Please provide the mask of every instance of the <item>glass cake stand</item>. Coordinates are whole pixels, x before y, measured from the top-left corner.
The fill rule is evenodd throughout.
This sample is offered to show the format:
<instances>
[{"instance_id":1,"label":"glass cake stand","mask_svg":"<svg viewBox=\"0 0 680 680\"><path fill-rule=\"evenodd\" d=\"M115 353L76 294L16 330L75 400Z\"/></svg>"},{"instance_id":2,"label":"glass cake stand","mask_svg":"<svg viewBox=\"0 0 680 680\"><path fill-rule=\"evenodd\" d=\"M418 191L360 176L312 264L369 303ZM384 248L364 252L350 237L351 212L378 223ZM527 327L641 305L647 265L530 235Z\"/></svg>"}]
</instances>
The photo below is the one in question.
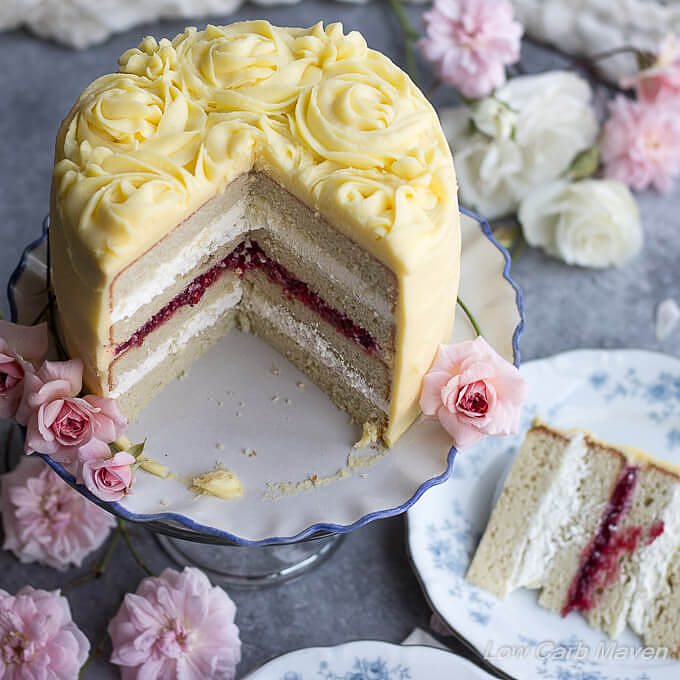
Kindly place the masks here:
<instances>
[{"instance_id":1,"label":"glass cake stand","mask_svg":"<svg viewBox=\"0 0 680 680\"><path fill-rule=\"evenodd\" d=\"M404 513L426 490L450 477L456 452L444 431L436 423L416 422L390 450L351 448L360 435L358 428L291 364L258 338L234 330L200 358L183 379L172 382L129 426L127 435L133 442L147 440L145 454L174 471L171 482L138 470L132 493L119 503L105 503L91 496L61 465L44 456L49 465L74 488L115 515L153 531L163 549L180 565L195 565L207 572L214 582L243 587L264 586L297 577L330 557L347 533L372 521ZM521 291L509 276L510 258L482 218L463 210L461 222L463 249L460 295L476 319L485 337L504 357L519 365L519 339L524 323ZM33 324L47 306L47 219L40 238L27 246L7 288L12 321ZM242 498L228 501L195 495L182 480L217 467L231 468L241 479L247 492ZM475 337L473 327L461 312L451 341L457 342Z\"/></svg>"}]
</instances>

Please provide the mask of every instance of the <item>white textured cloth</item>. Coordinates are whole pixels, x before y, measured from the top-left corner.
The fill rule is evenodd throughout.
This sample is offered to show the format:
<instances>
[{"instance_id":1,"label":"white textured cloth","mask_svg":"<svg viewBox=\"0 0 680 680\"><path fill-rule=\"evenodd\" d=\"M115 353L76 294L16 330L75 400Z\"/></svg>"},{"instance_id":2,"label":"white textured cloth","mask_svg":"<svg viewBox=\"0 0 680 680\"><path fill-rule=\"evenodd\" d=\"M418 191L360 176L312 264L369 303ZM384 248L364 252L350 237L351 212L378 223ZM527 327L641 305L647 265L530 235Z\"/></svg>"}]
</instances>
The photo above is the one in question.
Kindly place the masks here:
<instances>
[{"instance_id":1,"label":"white textured cloth","mask_svg":"<svg viewBox=\"0 0 680 680\"><path fill-rule=\"evenodd\" d=\"M79 49L104 41L112 34L123 31L136 25L163 19L183 18L200 19L232 13L242 5L245 0L0 0L0 31L25 26L36 35ZM301 0L251 0L257 5L295 4ZM345 0L349 2L361 2L367 0Z\"/></svg>"},{"instance_id":2,"label":"white textured cloth","mask_svg":"<svg viewBox=\"0 0 680 680\"><path fill-rule=\"evenodd\" d=\"M626 46L655 51L665 35L672 32L680 35L680 1L676 0L512 0L519 20L523 23L528 34L541 41L551 44L566 53L574 55L590 55L610 49ZM604 75L614 81L636 70L635 58L631 55L622 55L600 61L600 68Z\"/></svg>"}]
</instances>

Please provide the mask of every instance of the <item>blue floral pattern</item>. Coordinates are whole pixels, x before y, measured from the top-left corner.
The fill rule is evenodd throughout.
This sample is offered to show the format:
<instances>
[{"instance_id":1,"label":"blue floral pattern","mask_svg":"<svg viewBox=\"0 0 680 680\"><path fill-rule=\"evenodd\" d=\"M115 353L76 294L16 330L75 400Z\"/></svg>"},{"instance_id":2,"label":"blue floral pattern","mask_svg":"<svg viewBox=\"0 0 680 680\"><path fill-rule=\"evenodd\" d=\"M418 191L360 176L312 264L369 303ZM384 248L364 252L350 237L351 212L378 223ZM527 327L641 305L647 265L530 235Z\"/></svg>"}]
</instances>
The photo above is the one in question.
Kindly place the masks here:
<instances>
[{"instance_id":1,"label":"blue floral pattern","mask_svg":"<svg viewBox=\"0 0 680 680\"><path fill-rule=\"evenodd\" d=\"M541 680L675 680L680 676L680 661L652 662L632 656L629 661L596 653L603 638L578 617L563 620L538 607L531 592L518 593L514 603L505 603L466 582L465 575L494 503L518 447L535 416L564 427L587 426L605 438L625 442L631 437L648 443L651 451L680 465L680 361L650 353L582 351L530 363L521 368L531 387L520 427L521 436L488 439L458 454L452 479L409 511L409 529L412 558L431 601L445 623L473 644L482 655L487 655L486 643L518 650L518 658L509 660L489 655L486 660L513 676ZM548 637L553 653L539 654ZM630 649L640 649L630 633ZM589 650L586 655L578 655L579 644ZM581 635L559 635L577 630Z\"/></svg>"},{"instance_id":2,"label":"blue floral pattern","mask_svg":"<svg viewBox=\"0 0 680 680\"><path fill-rule=\"evenodd\" d=\"M339 672L335 669L331 669L327 661L321 661L317 675L324 680L411 680L410 669L400 664L390 667L387 662L380 657L373 659L357 657L349 670ZM306 680L302 675L296 672L290 671L281 676L281 680Z\"/></svg>"}]
</instances>

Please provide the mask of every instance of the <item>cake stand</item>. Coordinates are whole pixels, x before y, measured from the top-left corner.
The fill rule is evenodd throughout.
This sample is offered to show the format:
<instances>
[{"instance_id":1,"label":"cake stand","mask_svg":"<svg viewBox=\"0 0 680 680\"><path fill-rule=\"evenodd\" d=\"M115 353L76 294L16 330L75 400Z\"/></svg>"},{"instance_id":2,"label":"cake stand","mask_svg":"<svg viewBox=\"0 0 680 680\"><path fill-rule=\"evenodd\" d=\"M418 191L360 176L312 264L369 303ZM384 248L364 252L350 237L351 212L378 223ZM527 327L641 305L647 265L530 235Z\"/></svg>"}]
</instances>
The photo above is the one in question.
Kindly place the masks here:
<instances>
[{"instance_id":1,"label":"cake stand","mask_svg":"<svg viewBox=\"0 0 680 680\"><path fill-rule=\"evenodd\" d=\"M258 586L295 577L330 556L343 535L371 521L404 513L427 489L445 481L451 474L456 452L444 430L435 422L416 422L389 451L376 448L353 449L361 431L291 364L257 337L234 331L203 355L183 378L172 383L129 426L127 436L134 442L146 441L145 454L173 471L173 479L163 479L138 469L132 493L119 503L105 503L91 496L63 467L45 455L45 460L63 479L94 502L126 521L140 523L155 533L164 549L180 564L198 565L216 582L240 586ZM477 321L487 341L506 358L519 366L519 339L523 326L522 292L509 276L510 258L482 218L463 210L461 219L463 248L460 296ZM47 219L41 237L26 248L7 288L12 321L31 325L47 306ZM247 493L239 499L225 500L192 493L186 480L217 467L232 469L241 479ZM452 342L474 338L473 327L460 308Z\"/></svg>"}]
</instances>

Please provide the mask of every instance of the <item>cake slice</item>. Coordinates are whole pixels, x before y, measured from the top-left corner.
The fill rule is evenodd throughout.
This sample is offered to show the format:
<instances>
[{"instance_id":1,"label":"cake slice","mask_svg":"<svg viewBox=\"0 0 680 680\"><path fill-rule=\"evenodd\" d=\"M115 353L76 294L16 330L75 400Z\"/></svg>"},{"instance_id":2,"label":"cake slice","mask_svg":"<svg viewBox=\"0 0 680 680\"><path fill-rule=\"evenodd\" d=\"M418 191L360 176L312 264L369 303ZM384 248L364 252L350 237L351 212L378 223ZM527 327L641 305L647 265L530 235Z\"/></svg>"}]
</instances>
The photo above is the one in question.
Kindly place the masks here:
<instances>
[{"instance_id":1,"label":"cake slice","mask_svg":"<svg viewBox=\"0 0 680 680\"><path fill-rule=\"evenodd\" d=\"M468 581L502 598L522 586L540 590L539 604L564 616L579 610L592 626L616 638L628 623L650 645L668 648L670 653L678 655L680 635L677 624L677 612L680 569L680 470L639 450L609 444L582 430L562 431L536 420L518 453L467 574Z\"/></svg>"}]
</instances>

